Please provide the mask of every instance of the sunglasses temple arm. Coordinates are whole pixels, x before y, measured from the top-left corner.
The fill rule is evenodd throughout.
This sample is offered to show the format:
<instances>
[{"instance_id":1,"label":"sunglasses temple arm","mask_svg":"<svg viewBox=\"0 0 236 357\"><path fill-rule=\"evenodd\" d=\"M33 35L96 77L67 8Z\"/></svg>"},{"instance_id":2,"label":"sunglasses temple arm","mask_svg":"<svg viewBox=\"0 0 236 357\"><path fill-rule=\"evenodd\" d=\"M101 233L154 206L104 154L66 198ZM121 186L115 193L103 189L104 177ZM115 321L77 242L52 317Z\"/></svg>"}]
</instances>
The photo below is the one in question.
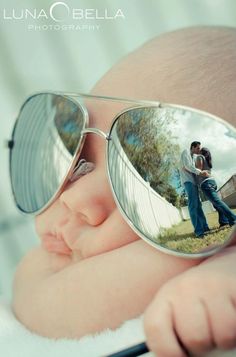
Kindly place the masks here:
<instances>
[{"instance_id":1,"label":"sunglasses temple arm","mask_svg":"<svg viewBox=\"0 0 236 357\"><path fill-rule=\"evenodd\" d=\"M134 357L142 355L148 352L149 352L149 350L145 342L143 342L126 349L122 350L119 352L106 356L107 357Z\"/></svg>"},{"instance_id":2,"label":"sunglasses temple arm","mask_svg":"<svg viewBox=\"0 0 236 357\"><path fill-rule=\"evenodd\" d=\"M134 357L142 355L147 353L150 352L145 342L143 342L128 348L116 353L105 356L107 357ZM180 345L187 357L191 357L192 356L178 338L178 343L179 341Z\"/></svg>"}]
</instances>

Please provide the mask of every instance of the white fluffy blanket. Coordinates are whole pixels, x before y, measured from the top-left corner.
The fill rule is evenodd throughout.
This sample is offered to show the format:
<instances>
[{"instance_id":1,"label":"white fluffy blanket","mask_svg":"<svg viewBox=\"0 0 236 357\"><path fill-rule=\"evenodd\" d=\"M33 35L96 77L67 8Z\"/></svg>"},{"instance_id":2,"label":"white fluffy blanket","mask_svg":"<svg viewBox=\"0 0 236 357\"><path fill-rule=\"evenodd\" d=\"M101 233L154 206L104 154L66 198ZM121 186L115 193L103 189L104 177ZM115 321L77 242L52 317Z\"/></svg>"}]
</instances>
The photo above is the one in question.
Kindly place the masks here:
<instances>
[{"instance_id":1,"label":"white fluffy blanket","mask_svg":"<svg viewBox=\"0 0 236 357\"><path fill-rule=\"evenodd\" d=\"M142 324L142 317L125 322L121 327L114 331L107 330L95 335L87 336L79 340L73 340L63 339L55 340L44 338L33 333L28 330L14 317L9 304L5 299L0 297L0 355L10 357L63 357L67 356L74 357L98 357L105 356L111 353L116 352L128 347L144 341L145 339ZM236 357L236 350L226 353L216 351L207 355L207 357ZM152 357L154 356L151 352L144 356Z\"/></svg>"},{"instance_id":2,"label":"white fluffy blanket","mask_svg":"<svg viewBox=\"0 0 236 357\"><path fill-rule=\"evenodd\" d=\"M31 332L27 329L14 317L9 304L5 299L0 297L0 356L15 357L63 357L67 356L74 357L96 357L105 356L111 353L116 352L128 347L144 341L145 339L142 324L142 318L138 318L133 320L128 321L115 331L107 330L99 334L87 336L79 340L73 340L61 339L57 340L49 339L39 336ZM150 353L144 356L154 356Z\"/></svg>"}]
</instances>

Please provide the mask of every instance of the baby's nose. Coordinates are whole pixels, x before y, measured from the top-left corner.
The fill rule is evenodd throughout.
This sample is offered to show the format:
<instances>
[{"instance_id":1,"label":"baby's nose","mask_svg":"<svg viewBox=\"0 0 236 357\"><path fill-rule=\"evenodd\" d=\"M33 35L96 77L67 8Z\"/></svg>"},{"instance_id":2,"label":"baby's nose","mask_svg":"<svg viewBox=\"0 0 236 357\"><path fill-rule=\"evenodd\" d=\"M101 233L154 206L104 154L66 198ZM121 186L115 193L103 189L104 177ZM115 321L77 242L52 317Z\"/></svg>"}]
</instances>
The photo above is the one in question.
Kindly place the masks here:
<instances>
[{"instance_id":1,"label":"baby's nose","mask_svg":"<svg viewBox=\"0 0 236 357\"><path fill-rule=\"evenodd\" d=\"M111 191L108 182L107 175L103 166L99 168L94 167L93 171L81 176L75 181L68 186L64 192L60 195L60 201L64 203L73 213L79 215L82 220L90 225L95 226L100 224L107 219L107 218L113 210L115 206Z\"/></svg>"}]
</instances>

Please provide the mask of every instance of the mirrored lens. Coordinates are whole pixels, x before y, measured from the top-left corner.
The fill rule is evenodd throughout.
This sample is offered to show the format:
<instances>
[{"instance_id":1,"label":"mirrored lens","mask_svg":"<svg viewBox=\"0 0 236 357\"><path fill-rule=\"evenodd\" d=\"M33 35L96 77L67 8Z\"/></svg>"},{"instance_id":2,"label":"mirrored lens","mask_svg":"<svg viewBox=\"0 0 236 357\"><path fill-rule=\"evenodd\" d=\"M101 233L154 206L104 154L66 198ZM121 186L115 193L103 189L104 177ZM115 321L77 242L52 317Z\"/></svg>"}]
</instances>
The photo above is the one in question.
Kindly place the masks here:
<instances>
[{"instance_id":1,"label":"mirrored lens","mask_svg":"<svg viewBox=\"0 0 236 357\"><path fill-rule=\"evenodd\" d=\"M236 222L236 163L233 158L236 151L236 130L225 122L212 116L197 111L169 106L162 108L154 107L138 108L127 111L120 115L115 122L110 133L111 137L108 147L108 166L111 182L116 200L129 223L140 236L163 250L167 249L178 254L208 254L219 249L229 238L231 228Z\"/></svg>"},{"instance_id":2,"label":"mirrored lens","mask_svg":"<svg viewBox=\"0 0 236 357\"><path fill-rule=\"evenodd\" d=\"M63 96L47 93L35 95L29 98L24 104L17 119L12 138L13 142L13 146L10 153L10 168L12 188L17 205L24 213L35 213L41 209L50 201L60 188L69 170L74 156L81 139L81 132L84 127L85 123L84 115L79 105L68 98Z\"/></svg>"}]
</instances>

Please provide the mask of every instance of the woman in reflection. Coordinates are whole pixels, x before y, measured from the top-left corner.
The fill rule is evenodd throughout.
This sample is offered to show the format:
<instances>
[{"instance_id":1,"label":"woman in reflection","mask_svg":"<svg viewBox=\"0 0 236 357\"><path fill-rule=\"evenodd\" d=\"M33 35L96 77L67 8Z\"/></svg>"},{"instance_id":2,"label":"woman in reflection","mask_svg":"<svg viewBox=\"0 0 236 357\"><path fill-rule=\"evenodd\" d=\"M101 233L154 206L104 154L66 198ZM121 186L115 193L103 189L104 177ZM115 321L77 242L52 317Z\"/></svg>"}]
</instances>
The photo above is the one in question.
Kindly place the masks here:
<instances>
[{"instance_id":1,"label":"woman in reflection","mask_svg":"<svg viewBox=\"0 0 236 357\"><path fill-rule=\"evenodd\" d=\"M236 222L236 216L224 202L222 201L217 193L217 185L215 180L212 175L211 177L212 161L211 152L204 146L200 151L200 155L197 156L196 163L196 167L202 170L207 170L209 174L209 177L204 177L199 175L195 177L202 191L208 200L212 203L214 207L217 211L219 215L219 224L221 228L228 225L233 226Z\"/></svg>"}]
</instances>

